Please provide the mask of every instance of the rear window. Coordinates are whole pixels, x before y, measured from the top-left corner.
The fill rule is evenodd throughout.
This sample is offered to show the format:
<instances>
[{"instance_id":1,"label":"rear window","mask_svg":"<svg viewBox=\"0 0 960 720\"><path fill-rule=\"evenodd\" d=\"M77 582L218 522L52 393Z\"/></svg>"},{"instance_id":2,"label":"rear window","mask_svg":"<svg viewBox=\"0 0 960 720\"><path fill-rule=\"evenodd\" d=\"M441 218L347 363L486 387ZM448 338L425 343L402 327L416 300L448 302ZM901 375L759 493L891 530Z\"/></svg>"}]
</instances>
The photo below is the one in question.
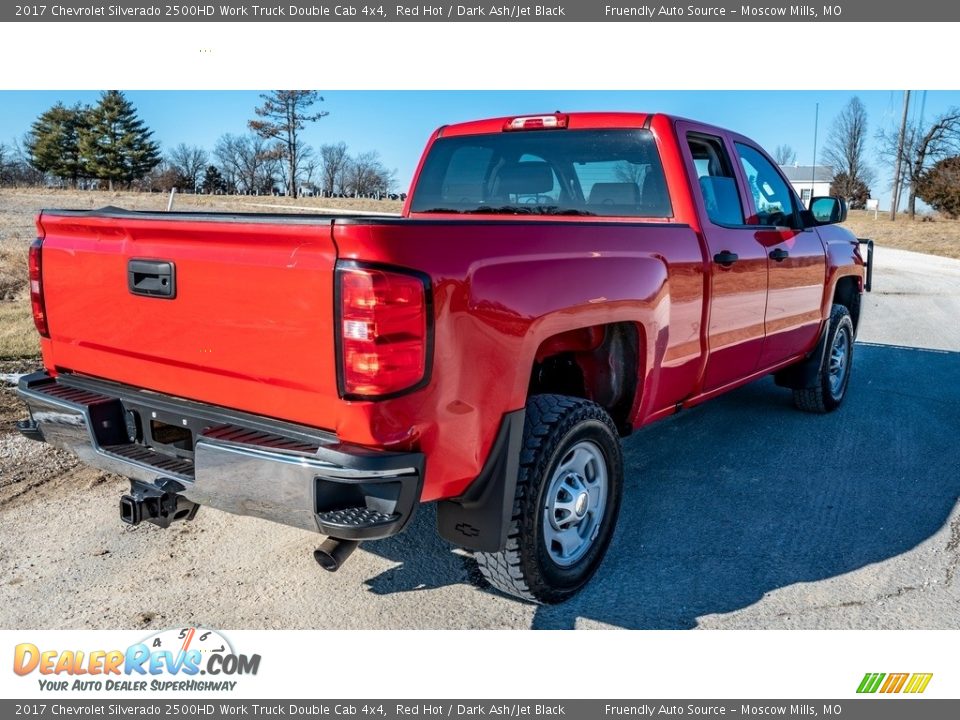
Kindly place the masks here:
<instances>
[{"instance_id":1,"label":"rear window","mask_svg":"<svg viewBox=\"0 0 960 720\"><path fill-rule=\"evenodd\" d=\"M440 138L434 143L422 169L411 203L411 211L417 213L474 213L618 216L664 218L673 215L661 163L652 134L647 129L625 130L552 130L506 132L495 134Z\"/></svg>"}]
</instances>

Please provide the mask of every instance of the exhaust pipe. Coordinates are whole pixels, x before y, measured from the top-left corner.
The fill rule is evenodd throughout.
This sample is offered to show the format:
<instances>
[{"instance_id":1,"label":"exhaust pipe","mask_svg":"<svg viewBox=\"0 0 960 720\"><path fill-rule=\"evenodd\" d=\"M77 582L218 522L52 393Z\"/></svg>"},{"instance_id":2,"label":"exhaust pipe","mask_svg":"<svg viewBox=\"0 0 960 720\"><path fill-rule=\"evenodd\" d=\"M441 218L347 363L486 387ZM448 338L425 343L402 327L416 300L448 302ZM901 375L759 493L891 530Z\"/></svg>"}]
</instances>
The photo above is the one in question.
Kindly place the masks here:
<instances>
[{"instance_id":1,"label":"exhaust pipe","mask_svg":"<svg viewBox=\"0 0 960 720\"><path fill-rule=\"evenodd\" d=\"M340 539L329 537L318 549L314 551L314 558L321 567L329 572L335 572L342 566L360 544L358 541Z\"/></svg>"},{"instance_id":2,"label":"exhaust pipe","mask_svg":"<svg viewBox=\"0 0 960 720\"><path fill-rule=\"evenodd\" d=\"M176 494L184 488L174 480L161 479L154 485L135 480L131 480L131 493L120 498L120 515L121 521L133 527L145 521L150 522L164 528L168 527L172 522L180 520L193 520L200 506Z\"/></svg>"}]
</instances>

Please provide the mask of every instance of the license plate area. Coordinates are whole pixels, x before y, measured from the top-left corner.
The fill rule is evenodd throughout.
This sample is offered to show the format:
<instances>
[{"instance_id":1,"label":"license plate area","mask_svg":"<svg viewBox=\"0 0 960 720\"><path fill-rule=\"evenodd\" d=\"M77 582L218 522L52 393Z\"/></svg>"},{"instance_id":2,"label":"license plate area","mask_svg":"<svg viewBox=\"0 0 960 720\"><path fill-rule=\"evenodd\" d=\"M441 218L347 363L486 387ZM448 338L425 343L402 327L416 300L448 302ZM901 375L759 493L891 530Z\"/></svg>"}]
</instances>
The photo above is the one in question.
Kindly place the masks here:
<instances>
[{"instance_id":1,"label":"license plate area","mask_svg":"<svg viewBox=\"0 0 960 720\"><path fill-rule=\"evenodd\" d=\"M171 425L158 420L151 420L150 425L150 435L154 444L166 445L183 450L189 451L193 451L193 435L189 428Z\"/></svg>"},{"instance_id":2,"label":"license plate area","mask_svg":"<svg viewBox=\"0 0 960 720\"><path fill-rule=\"evenodd\" d=\"M132 443L152 449L161 454L192 460L194 456L194 449L198 436L211 427L210 423L204 420L184 415L169 412L125 400L123 404L128 440Z\"/></svg>"}]
</instances>

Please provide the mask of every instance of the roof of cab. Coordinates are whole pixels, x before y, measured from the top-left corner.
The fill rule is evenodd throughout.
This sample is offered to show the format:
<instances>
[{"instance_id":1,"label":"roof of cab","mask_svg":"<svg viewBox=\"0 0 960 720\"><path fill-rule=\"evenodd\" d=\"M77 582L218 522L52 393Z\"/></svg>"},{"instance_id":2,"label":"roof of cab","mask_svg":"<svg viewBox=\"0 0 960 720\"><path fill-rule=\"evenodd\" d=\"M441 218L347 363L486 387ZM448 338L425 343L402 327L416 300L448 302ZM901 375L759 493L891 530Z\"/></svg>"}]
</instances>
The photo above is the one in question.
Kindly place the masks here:
<instances>
[{"instance_id":1,"label":"roof of cab","mask_svg":"<svg viewBox=\"0 0 960 720\"><path fill-rule=\"evenodd\" d=\"M497 133L503 131L506 124L518 117L536 117L558 115L565 115L567 119L567 129L574 129L641 128L648 124L648 119L652 119L653 115L648 113L620 112L594 112L552 113L533 113L484 119L448 125L440 129L439 136L446 137L464 135Z\"/></svg>"},{"instance_id":2,"label":"roof of cab","mask_svg":"<svg viewBox=\"0 0 960 720\"><path fill-rule=\"evenodd\" d=\"M506 124L518 118L533 118L551 116L565 116L567 120L566 129L615 129L650 128L652 124L661 126L664 121L671 126L680 121L691 123L696 126L697 131L720 135L727 134L737 141L753 141L739 133L710 124L680 116L660 113L620 112L575 112L571 113L553 112L539 114L533 113L484 119L442 126L436 133L436 138L505 132Z\"/></svg>"}]
</instances>

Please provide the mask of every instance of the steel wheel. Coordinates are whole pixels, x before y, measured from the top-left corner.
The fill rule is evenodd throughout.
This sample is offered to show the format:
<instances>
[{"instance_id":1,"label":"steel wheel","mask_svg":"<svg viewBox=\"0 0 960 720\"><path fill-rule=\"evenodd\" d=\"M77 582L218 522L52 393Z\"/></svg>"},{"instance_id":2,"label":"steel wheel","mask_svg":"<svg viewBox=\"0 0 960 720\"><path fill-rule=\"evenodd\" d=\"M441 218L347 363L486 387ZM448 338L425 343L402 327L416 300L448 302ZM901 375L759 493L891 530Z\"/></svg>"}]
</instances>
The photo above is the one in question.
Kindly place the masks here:
<instances>
[{"instance_id":1,"label":"steel wheel","mask_svg":"<svg viewBox=\"0 0 960 720\"><path fill-rule=\"evenodd\" d=\"M851 346L849 333L847 327L840 327L835 335L833 345L830 351L828 374L830 390L835 397L840 395L844 385L849 364Z\"/></svg>"},{"instance_id":2,"label":"steel wheel","mask_svg":"<svg viewBox=\"0 0 960 720\"><path fill-rule=\"evenodd\" d=\"M581 559L588 551L597 537L605 509L608 490L608 475L605 458L599 447L591 441L583 440L574 445L564 457L554 472L544 497L543 514L543 536L547 551L552 561L561 567L569 567Z\"/></svg>"},{"instance_id":3,"label":"steel wheel","mask_svg":"<svg viewBox=\"0 0 960 720\"><path fill-rule=\"evenodd\" d=\"M588 400L552 394L537 394L527 400L523 443L512 513L505 544L498 552L476 552L480 571L493 588L517 597L543 603L562 602L581 589L598 569L610 543L620 508L623 484L623 462L619 436L614 422L603 408Z\"/></svg>"},{"instance_id":4,"label":"steel wheel","mask_svg":"<svg viewBox=\"0 0 960 720\"><path fill-rule=\"evenodd\" d=\"M832 411L839 407L845 396L851 375L854 349L854 327L848 308L839 304L833 304L825 335L818 347L824 349L813 353L797 367L805 386L793 388L794 403L799 408L808 412L823 413Z\"/></svg>"}]
</instances>

